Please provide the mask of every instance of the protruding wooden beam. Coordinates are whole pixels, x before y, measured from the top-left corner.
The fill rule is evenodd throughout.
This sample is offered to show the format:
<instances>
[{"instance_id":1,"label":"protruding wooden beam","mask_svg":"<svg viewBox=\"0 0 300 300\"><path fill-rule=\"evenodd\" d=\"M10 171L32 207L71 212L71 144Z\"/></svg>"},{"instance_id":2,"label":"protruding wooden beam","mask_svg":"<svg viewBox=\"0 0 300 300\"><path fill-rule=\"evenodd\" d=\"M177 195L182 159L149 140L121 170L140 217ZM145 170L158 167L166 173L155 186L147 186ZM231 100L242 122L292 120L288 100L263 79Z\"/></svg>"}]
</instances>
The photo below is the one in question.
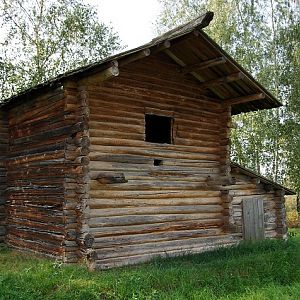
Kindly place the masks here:
<instances>
[{"instance_id":1,"label":"protruding wooden beam","mask_svg":"<svg viewBox=\"0 0 300 300\"><path fill-rule=\"evenodd\" d=\"M104 81L108 79L119 75L119 69L116 62L114 62L111 66L95 74L95 76L93 76L90 78L89 76L82 79L80 81L79 85L83 85L94 82L97 83L103 82Z\"/></svg>"},{"instance_id":2,"label":"protruding wooden beam","mask_svg":"<svg viewBox=\"0 0 300 300\"><path fill-rule=\"evenodd\" d=\"M210 80L199 84L201 88L205 89L208 88L232 82L237 81L244 78L245 77L243 73L242 72L238 72L219 78Z\"/></svg>"},{"instance_id":3,"label":"protruding wooden beam","mask_svg":"<svg viewBox=\"0 0 300 300\"><path fill-rule=\"evenodd\" d=\"M226 58L222 56L223 57L219 57L201 62L189 65L186 66L182 68L181 72L184 74L191 73L189 72L201 70L212 67L218 65L226 63Z\"/></svg>"},{"instance_id":4,"label":"protruding wooden beam","mask_svg":"<svg viewBox=\"0 0 300 300\"><path fill-rule=\"evenodd\" d=\"M118 62L117 60L113 60L107 63L102 65L96 66L86 71L87 73L87 75L91 75L98 74L107 73L107 70L111 68L112 68L113 72L118 68ZM76 85L77 87L77 82Z\"/></svg>"},{"instance_id":5,"label":"protruding wooden beam","mask_svg":"<svg viewBox=\"0 0 300 300\"><path fill-rule=\"evenodd\" d=\"M150 51L151 52L149 48L142 50L135 53L119 59L119 66L123 66L138 60L146 57L150 55Z\"/></svg>"},{"instance_id":6,"label":"protruding wooden beam","mask_svg":"<svg viewBox=\"0 0 300 300\"><path fill-rule=\"evenodd\" d=\"M251 182L256 185L259 185L261 183L261 179L257 177L253 177L252 179L251 177Z\"/></svg>"},{"instance_id":7,"label":"protruding wooden beam","mask_svg":"<svg viewBox=\"0 0 300 300\"><path fill-rule=\"evenodd\" d=\"M151 53L154 54L158 53L159 52L163 51L171 47L171 42L167 40L162 43L158 45L152 49L151 48Z\"/></svg>"},{"instance_id":8,"label":"protruding wooden beam","mask_svg":"<svg viewBox=\"0 0 300 300\"><path fill-rule=\"evenodd\" d=\"M122 173L111 174L99 173L96 178L97 181L102 184L113 184L122 183L126 183L129 182L125 179L125 175Z\"/></svg>"},{"instance_id":9,"label":"protruding wooden beam","mask_svg":"<svg viewBox=\"0 0 300 300\"><path fill-rule=\"evenodd\" d=\"M224 100L224 102L223 103L227 105L234 105L238 104L245 103L253 101L260 100L265 98L265 94L263 93L257 93L259 94L255 94L244 96L231 99Z\"/></svg>"}]
</instances>

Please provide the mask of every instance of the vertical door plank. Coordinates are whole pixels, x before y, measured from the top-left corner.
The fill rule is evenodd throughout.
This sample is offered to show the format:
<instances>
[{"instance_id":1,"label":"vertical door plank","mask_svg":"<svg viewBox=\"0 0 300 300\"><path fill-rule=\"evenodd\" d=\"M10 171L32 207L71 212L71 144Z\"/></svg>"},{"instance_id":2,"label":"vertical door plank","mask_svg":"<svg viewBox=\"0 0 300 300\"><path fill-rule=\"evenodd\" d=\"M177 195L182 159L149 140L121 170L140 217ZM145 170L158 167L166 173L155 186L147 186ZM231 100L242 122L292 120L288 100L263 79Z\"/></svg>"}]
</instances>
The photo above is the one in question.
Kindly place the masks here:
<instances>
[{"instance_id":1,"label":"vertical door plank","mask_svg":"<svg viewBox=\"0 0 300 300\"><path fill-rule=\"evenodd\" d=\"M265 235L264 224L264 215L263 200L259 199L246 199L248 200L243 200L243 219L244 235L244 239L247 240L259 240L264 239Z\"/></svg>"}]
</instances>

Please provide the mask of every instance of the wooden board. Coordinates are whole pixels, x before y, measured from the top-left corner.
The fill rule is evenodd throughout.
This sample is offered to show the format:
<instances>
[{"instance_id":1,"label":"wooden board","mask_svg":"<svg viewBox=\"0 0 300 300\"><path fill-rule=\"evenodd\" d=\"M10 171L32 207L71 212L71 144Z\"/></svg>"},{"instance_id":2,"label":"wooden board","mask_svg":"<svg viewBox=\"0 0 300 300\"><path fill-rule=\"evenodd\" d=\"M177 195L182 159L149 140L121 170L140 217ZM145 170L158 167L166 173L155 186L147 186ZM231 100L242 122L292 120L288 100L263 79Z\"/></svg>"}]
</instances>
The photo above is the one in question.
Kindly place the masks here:
<instances>
[{"instance_id":1,"label":"wooden board","mask_svg":"<svg viewBox=\"0 0 300 300\"><path fill-rule=\"evenodd\" d=\"M265 235L264 220L264 213L263 200L261 199L255 198L257 199L251 199L243 200L243 217L244 235L244 239L247 240L260 240L264 239Z\"/></svg>"}]
</instances>

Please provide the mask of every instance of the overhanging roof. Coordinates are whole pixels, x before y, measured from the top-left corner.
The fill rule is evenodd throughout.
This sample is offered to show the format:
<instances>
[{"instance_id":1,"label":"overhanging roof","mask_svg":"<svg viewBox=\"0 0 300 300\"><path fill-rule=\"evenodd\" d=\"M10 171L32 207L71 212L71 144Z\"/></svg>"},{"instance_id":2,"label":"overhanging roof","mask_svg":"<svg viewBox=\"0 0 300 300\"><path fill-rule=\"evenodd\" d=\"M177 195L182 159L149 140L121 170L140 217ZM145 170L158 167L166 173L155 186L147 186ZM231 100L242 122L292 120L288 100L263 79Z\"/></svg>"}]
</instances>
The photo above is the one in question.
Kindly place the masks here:
<instances>
[{"instance_id":1,"label":"overhanging roof","mask_svg":"<svg viewBox=\"0 0 300 300\"><path fill-rule=\"evenodd\" d=\"M213 18L213 12L208 12L188 23L178 27L154 39L149 43L142 46L107 58L103 60L61 75L18 94L2 102L0 106L4 106L25 100L39 94L45 89L62 85L65 80L78 78L102 71L112 66L121 68L125 61L127 64L144 57L162 52L178 65L178 72L185 74L189 74L197 79L201 88L203 97L232 106L232 114L236 114L264 109L276 108L282 104L269 92L262 86L215 42L205 33L201 29L208 26Z\"/></svg>"},{"instance_id":2,"label":"overhanging roof","mask_svg":"<svg viewBox=\"0 0 300 300\"><path fill-rule=\"evenodd\" d=\"M260 175L236 163L232 162L231 163L231 168L234 174L235 173L242 174L252 178L256 178L260 180L260 182L266 185L271 186L276 190L282 190L284 191L286 195L296 195L296 192L288 188L284 187L284 186L266 178L266 177Z\"/></svg>"}]
</instances>

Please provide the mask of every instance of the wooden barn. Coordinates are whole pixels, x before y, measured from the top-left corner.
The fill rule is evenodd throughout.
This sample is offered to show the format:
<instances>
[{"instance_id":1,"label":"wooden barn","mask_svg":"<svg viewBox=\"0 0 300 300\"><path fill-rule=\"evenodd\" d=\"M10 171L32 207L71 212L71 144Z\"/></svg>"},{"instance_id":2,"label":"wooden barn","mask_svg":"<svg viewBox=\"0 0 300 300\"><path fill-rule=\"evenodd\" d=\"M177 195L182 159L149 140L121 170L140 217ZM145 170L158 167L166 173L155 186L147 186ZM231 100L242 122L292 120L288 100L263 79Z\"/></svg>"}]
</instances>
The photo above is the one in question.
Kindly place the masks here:
<instances>
[{"instance_id":1,"label":"wooden barn","mask_svg":"<svg viewBox=\"0 0 300 300\"><path fill-rule=\"evenodd\" d=\"M87 261L90 268L105 268L141 262L157 257L195 253L237 243L243 239L286 238L284 195L294 192L230 162L230 141L231 115L278 107L282 105L248 73L201 30L212 21L213 13L209 12L191 22L166 33L143 46L114 56L100 62L57 77L9 99L1 104L0 113L0 240L15 248L35 251L70 262Z\"/></svg>"}]
</instances>

